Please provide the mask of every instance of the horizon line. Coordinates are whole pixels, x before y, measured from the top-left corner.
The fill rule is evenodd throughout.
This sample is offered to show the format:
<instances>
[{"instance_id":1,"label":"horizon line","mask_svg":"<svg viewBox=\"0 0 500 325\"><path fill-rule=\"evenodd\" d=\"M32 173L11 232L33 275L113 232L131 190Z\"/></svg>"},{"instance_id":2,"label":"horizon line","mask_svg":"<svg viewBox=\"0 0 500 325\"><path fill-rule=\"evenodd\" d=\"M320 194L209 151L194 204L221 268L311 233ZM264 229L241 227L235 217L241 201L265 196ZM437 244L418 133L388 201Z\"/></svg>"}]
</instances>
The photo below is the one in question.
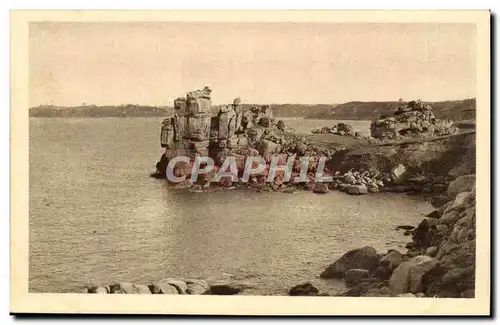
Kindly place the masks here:
<instances>
[{"instance_id":1,"label":"horizon line","mask_svg":"<svg viewBox=\"0 0 500 325\"><path fill-rule=\"evenodd\" d=\"M156 107L160 107L173 108L173 104L171 105L146 104L134 103L110 104L95 104L84 103L77 105L71 105L49 104L41 104L34 106L30 106L29 109L33 108L42 107L60 107L64 108L85 107L89 107L93 106L98 107L112 106L116 107L121 106L139 106ZM398 102L398 100L352 100L350 101L332 103L266 103L248 103L242 102L241 105L257 105L255 106L267 105L271 106L272 105L301 105L308 106L331 105L338 105L350 103L375 103L394 102ZM420 99L423 103L435 103L453 101L460 101L476 99L476 95L472 97L467 97L459 99L433 100L428 101ZM212 104L212 106L228 105L232 103L222 103L220 104ZM417 101L419 98L405 101L403 97L403 102Z\"/></svg>"}]
</instances>

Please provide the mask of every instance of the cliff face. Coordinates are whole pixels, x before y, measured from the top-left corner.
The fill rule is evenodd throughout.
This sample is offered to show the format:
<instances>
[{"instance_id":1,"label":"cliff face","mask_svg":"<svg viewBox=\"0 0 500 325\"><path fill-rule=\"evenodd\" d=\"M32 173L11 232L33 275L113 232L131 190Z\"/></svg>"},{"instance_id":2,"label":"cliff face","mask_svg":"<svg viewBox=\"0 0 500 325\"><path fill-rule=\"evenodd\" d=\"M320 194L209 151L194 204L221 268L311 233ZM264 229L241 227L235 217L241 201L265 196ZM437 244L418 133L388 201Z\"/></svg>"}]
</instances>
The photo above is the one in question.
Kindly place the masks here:
<instances>
[{"instance_id":1,"label":"cliff face","mask_svg":"<svg viewBox=\"0 0 500 325\"><path fill-rule=\"evenodd\" d=\"M424 251L432 255L436 253L435 257L440 263L422 277L423 288L426 296L453 297L474 297L475 282L476 242L476 201L475 186L471 189L464 183L460 193L452 200L439 209L434 215L439 218L431 224L425 219L419 226L421 230L416 237L414 233L415 252L420 254ZM460 178L456 181L463 182Z\"/></svg>"},{"instance_id":2,"label":"cliff face","mask_svg":"<svg viewBox=\"0 0 500 325\"><path fill-rule=\"evenodd\" d=\"M475 130L458 134L435 138L395 141L390 143L365 146L337 152L328 163L328 168L333 171L347 172L352 169L357 171L376 170L381 173L391 173L396 166L403 165L406 169L400 180L402 182L420 176L434 178L440 176L449 176L453 178L463 175L475 173Z\"/></svg>"}]
</instances>

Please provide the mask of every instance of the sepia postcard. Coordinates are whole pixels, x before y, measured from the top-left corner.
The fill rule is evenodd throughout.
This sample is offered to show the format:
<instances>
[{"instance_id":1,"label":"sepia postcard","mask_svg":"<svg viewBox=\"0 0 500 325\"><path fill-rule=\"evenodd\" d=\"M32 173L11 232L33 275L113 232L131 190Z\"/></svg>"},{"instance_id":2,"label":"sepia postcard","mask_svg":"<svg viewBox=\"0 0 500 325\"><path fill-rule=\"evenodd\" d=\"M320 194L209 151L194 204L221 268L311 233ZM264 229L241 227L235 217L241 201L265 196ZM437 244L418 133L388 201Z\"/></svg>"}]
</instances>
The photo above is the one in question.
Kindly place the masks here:
<instances>
[{"instance_id":1,"label":"sepia postcard","mask_svg":"<svg viewBox=\"0 0 500 325\"><path fill-rule=\"evenodd\" d=\"M490 230L490 11L11 11L11 313L231 315L491 315Z\"/></svg>"}]
</instances>

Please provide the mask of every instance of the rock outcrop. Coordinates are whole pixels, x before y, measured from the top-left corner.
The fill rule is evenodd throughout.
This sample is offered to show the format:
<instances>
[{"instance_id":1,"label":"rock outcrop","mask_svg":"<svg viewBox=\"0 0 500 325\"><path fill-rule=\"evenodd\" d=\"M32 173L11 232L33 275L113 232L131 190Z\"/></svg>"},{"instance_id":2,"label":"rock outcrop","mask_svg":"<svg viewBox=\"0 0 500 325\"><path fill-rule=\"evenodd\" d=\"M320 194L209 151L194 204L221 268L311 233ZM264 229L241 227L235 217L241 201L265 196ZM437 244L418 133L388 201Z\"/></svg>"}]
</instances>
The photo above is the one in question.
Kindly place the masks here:
<instances>
[{"instance_id":1,"label":"rock outcrop","mask_svg":"<svg viewBox=\"0 0 500 325\"><path fill-rule=\"evenodd\" d=\"M319 292L319 290L310 283L308 282L306 283L295 286L289 290L289 295L292 296L316 296Z\"/></svg>"},{"instance_id":2,"label":"rock outcrop","mask_svg":"<svg viewBox=\"0 0 500 325\"><path fill-rule=\"evenodd\" d=\"M333 134L341 136L346 136L359 139L371 139L370 135L365 134L360 131L356 131L353 126L342 122L335 125L322 127L323 128L315 129L311 130L312 133L319 134Z\"/></svg>"},{"instance_id":3,"label":"rock outcrop","mask_svg":"<svg viewBox=\"0 0 500 325\"><path fill-rule=\"evenodd\" d=\"M416 101L411 101L405 104L401 102L399 107L395 111L393 116L381 116L377 119L373 120L371 124L371 137L379 139L394 139L407 138L430 137L454 134L458 132L458 128L449 120L439 120L434 116L431 106L418 100Z\"/></svg>"},{"instance_id":4,"label":"rock outcrop","mask_svg":"<svg viewBox=\"0 0 500 325\"><path fill-rule=\"evenodd\" d=\"M83 293L116 294L144 294L197 295L233 295L238 294L251 287L245 284L223 281L217 281L210 283L202 279L192 279L168 278L146 285L142 284L124 283L112 283L108 285L100 285L88 284L84 286Z\"/></svg>"},{"instance_id":5,"label":"rock outcrop","mask_svg":"<svg viewBox=\"0 0 500 325\"><path fill-rule=\"evenodd\" d=\"M214 172L199 176L197 184L186 182L175 184L176 188L208 189L214 181L214 176L228 156L236 157L239 174L238 178L242 176L246 156L261 156L266 164L263 172L250 178L249 182L236 181L225 176L216 184L223 188L244 187L255 188L259 191L280 191L289 185L295 188L304 188L317 193L324 193L334 190L339 190L351 195L360 195L384 191L401 192L417 192L431 195L437 207L445 203L444 197L451 198L445 193L450 182L462 176L475 173L475 130L456 134L452 132L431 133L434 137L394 140L381 144L353 145L349 148L333 147L301 137L288 129L283 121L275 121L271 106L251 107L244 109L240 98L236 98L231 104L220 106L216 116L210 116L211 100L211 90L207 87L190 93L174 101L175 112L172 118L164 119L161 135L161 146L165 148L165 153L157 164L157 170L151 177L166 178L165 169L169 161L175 156L183 155L191 158L191 163L176 164L174 175L188 178L196 156L210 156L216 164ZM395 121L410 124L425 120L437 125L429 106L418 102L412 102L401 106L395 113ZM333 176L333 182L315 185L316 162L311 162L307 170L307 181L314 184L293 183L301 170L300 159L303 155L314 158L324 157L328 159L324 176ZM280 155L280 166L293 157L294 165L291 179L285 181L283 172L278 172L272 183L267 182L272 155ZM345 123L340 123L333 128L334 132L357 136L353 128ZM436 134L454 134L436 137Z\"/></svg>"},{"instance_id":6,"label":"rock outcrop","mask_svg":"<svg viewBox=\"0 0 500 325\"><path fill-rule=\"evenodd\" d=\"M379 256L376 250L371 247L367 246L349 251L327 268L326 270L321 273L320 277L325 278L343 278L346 272L352 269L364 269L369 271L369 272L373 271L378 266Z\"/></svg>"},{"instance_id":7,"label":"rock outcrop","mask_svg":"<svg viewBox=\"0 0 500 325\"><path fill-rule=\"evenodd\" d=\"M412 242L408 243L408 250L403 254L395 250L389 250L386 254L380 255L372 247L365 247L349 251L331 265L320 276L324 278L343 278L350 289L341 295L345 296L420 297L466 298L474 297L475 283L475 265L476 261L475 248L476 232L475 228L476 214L475 185L471 183L472 177L466 177L467 181L463 180L457 181L465 187L450 184L449 189L452 193L457 188L466 189L466 192L459 193L456 197L434 212L413 229L405 226L412 234Z\"/></svg>"},{"instance_id":8,"label":"rock outcrop","mask_svg":"<svg viewBox=\"0 0 500 325\"><path fill-rule=\"evenodd\" d=\"M345 190L347 185L358 185L365 184L372 191L381 190L399 192L420 192L437 195L446 191L450 182L461 176L475 173L475 132L471 131L449 136L439 137L431 139L418 139L398 141L390 143L380 144L342 150L335 153L327 164L329 170L335 171L334 182L338 184L334 186Z\"/></svg>"}]
</instances>

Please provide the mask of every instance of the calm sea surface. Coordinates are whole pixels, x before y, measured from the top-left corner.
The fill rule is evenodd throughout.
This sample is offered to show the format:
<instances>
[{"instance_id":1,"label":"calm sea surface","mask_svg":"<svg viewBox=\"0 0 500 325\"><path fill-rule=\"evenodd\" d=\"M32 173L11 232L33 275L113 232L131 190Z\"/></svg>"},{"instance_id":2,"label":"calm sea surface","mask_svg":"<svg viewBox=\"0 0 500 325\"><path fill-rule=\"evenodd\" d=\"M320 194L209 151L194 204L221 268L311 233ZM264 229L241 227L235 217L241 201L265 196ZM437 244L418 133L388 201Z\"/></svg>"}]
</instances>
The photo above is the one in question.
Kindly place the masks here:
<instances>
[{"instance_id":1,"label":"calm sea surface","mask_svg":"<svg viewBox=\"0 0 500 325\"><path fill-rule=\"evenodd\" d=\"M258 193L244 190L192 193L167 188L165 181L148 177L163 150L159 147L160 118L30 118L30 292L64 292L79 291L86 282L105 283L116 281L147 283L166 277L196 277L214 279L232 279L254 285L246 294L285 294L290 287L309 280L322 289L341 292L343 283L335 280L321 280L316 277L325 267L347 250L369 244L382 251L403 246L410 239L394 229L395 225L416 223L433 208L419 198L402 195L378 195L350 196L336 191L322 196L307 192L286 193ZM285 119L287 123L302 132L335 122L331 121ZM358 129L368 128L369 122L350 121Z\"/></svg>"}]
</instances>

